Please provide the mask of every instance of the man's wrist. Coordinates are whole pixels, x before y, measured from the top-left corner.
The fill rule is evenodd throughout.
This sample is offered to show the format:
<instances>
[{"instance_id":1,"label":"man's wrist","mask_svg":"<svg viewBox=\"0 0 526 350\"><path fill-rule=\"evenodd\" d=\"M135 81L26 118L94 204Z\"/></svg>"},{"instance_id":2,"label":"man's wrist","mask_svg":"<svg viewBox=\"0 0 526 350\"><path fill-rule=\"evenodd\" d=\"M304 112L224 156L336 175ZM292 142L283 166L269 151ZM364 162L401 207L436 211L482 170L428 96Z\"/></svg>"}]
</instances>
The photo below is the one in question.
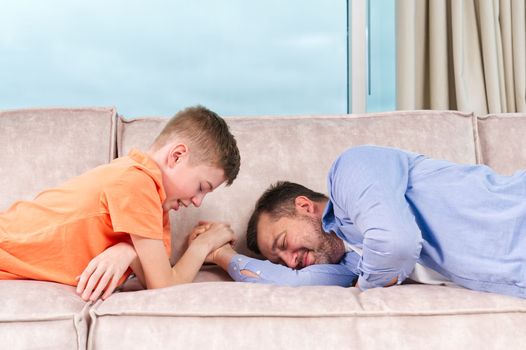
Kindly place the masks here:
<instances>
[{"instance_id":1,"label":"man's wrist","mask_svg":"<svg viewBox=\"0 0 526 350\"><path fill-rule=\"evenodd\" d=\"M230 262L233 256L237 254L237 253L232 247L230 244L227 244L223 246L219 248L218 248L214 255L213 262L221 267L225 270L229 269L228 268L228 265Z\"/></svg>"}]
</instances>

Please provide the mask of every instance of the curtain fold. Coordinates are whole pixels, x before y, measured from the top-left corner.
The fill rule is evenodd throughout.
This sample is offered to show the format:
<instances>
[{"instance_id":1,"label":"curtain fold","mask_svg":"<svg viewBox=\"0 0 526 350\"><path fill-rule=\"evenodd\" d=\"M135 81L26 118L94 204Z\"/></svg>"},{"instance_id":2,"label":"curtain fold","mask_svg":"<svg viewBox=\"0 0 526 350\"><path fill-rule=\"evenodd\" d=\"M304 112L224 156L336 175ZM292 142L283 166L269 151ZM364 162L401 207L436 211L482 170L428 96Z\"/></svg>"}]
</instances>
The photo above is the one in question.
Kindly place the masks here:
<instances>
[{"instance_id":1,"label":"curtain fold","mask_svg":"<svg viewBox=\"0 0 526 350\"><path fill-rule=\"evenodd\" d=\"M474 112L479 115L506 112L526 112L526 9L524 0L397 0L397 109L448 109Z\"/></svg>"}]
</instances>

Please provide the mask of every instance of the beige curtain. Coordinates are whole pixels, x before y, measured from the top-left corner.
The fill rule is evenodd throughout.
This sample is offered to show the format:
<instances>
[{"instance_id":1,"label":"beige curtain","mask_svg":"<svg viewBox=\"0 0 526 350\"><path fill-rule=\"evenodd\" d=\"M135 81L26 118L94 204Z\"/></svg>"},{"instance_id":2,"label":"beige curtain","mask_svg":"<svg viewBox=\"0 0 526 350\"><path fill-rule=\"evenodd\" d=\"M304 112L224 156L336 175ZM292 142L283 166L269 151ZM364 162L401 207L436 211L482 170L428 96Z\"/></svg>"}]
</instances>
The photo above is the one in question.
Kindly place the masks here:
<instances>
[{"instance_id":1,"label":"beige curtain","mask_svg":"<svg viewBox=\"0 0 526 350\"><path fill-rule=\"evenodd\" d=\"M474 112L479 115L506 112L526 112L526 15L525 0L397 0L397 108L402 110L417 109L447 109Z\"/></svg>"}]
</instances>

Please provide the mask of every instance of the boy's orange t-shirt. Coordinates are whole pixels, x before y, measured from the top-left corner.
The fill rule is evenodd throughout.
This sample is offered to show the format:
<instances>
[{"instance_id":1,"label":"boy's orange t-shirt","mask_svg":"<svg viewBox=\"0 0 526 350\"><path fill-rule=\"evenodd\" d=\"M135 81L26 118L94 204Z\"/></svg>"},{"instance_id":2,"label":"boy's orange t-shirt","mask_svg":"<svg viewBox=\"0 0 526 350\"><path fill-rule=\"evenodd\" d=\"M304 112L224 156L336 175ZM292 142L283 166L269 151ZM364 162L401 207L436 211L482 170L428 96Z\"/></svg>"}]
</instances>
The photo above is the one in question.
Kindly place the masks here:
<instances>
[{"instance_id":1,"label":"boy's orange t-shirt","mask_svg":"<svg viewBox=\"0 0 526 350\"><path fill-rule=\"evenodd\" d=\"M163 240L168 257L170 253L170 227L168 213L163 211L162 204L166 197L162 183L161 171L155 162L145 154L133 149L127 157L118 158L109 164L97 167L65 183L61 186L44 191L31 201L20 201L15 203L6 211L0 214L0 279L30 279L52 281L70 285L77 285L75 277L80 275L90 261L107 248L120 242L131 242L130 234L153 239ZM130 274L129 268L121 282Z\"/></svg>"}]
</instances>

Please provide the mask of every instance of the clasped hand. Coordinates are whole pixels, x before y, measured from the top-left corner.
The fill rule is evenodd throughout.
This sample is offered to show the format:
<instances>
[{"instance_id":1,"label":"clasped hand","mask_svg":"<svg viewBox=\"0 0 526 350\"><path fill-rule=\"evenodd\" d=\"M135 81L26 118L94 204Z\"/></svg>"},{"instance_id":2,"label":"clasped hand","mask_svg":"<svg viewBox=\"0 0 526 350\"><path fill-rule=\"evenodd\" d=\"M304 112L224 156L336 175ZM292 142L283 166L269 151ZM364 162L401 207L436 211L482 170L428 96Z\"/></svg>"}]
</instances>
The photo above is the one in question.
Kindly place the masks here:
<instances>
[{"instance_id":1,"label":"clasped hand","mask_svg":"<svg viewBox=\"0 0 526 350\"><path fill-rule=\"evenodd\" d=\"M206 222L199 222L199 223L188 236L188 245L199 244L203 244L208 254L205 259L205 262L212 263L217 263L216 258L217 254L221 248L227 245L235 245L235 235L229 224L214 222L216 223Z\"/></svg>"}]
</instances>

